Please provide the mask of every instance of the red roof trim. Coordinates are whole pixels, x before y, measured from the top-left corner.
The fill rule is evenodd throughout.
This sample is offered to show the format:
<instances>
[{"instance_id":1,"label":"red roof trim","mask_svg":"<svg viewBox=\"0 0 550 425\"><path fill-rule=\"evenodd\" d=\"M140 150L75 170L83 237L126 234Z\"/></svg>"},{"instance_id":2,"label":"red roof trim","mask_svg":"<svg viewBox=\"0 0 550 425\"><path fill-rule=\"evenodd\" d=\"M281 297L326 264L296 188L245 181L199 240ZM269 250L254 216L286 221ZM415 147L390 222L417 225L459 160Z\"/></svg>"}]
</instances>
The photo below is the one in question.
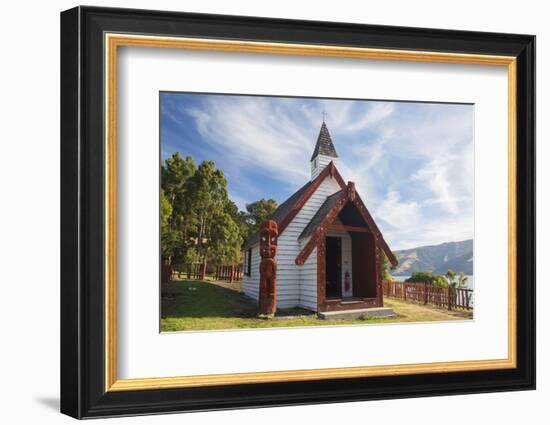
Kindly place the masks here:
<instances>
[{"instance_id":1,"label":"red roof trim","mask_svg":"<svg viewBox=\"0 0 550 425\"><path fill-rule=\"evenodd\" d=\"M292 220L315 192L327 176L330 176L335 179L342 189L346 187L345 182L332 161L322 170L322 171L311 184L285 217L278 223L279 229L279 234L281 234L285 228L289 225Z\"/></svg>"},{"instance_id":2,"label":"red roof trim","mask_svg":"<svg viewBox=\"0 0 550 425\"><path fill-rule=\"evenodd\" d=\"M332 222L348 201L348 191L343 191L336 202L328 212L325 217L316 229L305 246L295 259L295 265L303 265L313 250L318 244L320 238L324 237L328 223Z\"/></svg>"},{"instance_id":3,"label":"red roof trim","mask_svg":"<svg viewBox=\"0 0 550 425\"><path fill-rule=\"evenodd\" d=\"M357 192L353 201L365 220L368 226L371 230L375 237L376 242L384 252L386 256L390 262L393 266L397 266L398 262L397 258L395 256L387 244L383 236L371 215L358 193Z\"/></svg>"},{"instance_id":4,"label":"red roof trim","mask_svg":"<svg viewBox=\"0 0 550 425\"><path fill-rule=\"evenodd\" d=\"M324 236L328 227L343 208L348 202L352 202L362 216L375 239L375 243L383 250L391 264L396 267L398 261L384 239L382 234L378 228L371 215L360 197L355 190L354 183L349 182L346 190L341 196L336 203L327 213L324 219L319 224L308 242L295 259L295 264L299 265L303 265L317 244L318 239Z\"/></svg>"}]
</instances>

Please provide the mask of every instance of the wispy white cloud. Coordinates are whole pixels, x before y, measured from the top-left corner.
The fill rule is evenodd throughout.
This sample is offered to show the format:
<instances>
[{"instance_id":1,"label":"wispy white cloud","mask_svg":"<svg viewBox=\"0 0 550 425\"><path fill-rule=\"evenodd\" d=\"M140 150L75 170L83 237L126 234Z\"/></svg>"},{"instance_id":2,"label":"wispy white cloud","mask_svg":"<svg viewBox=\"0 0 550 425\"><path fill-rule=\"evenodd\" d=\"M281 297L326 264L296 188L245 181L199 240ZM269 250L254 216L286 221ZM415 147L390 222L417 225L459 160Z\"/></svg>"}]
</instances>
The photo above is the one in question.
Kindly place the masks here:
<instances>
[{"instance_id":1,"label":"wispy white cloud","mask_svg":"<svg viewBox=\"0 0 550 425\"><path fill-rule=\"evenodd\" d=\"M457 204L458 198L453 194L451 176L453 164L457 159L455 155L450 155L442 158L437 158L431 161L424 167L413 174L412 179L423 183L433 192L434 198L424 201L433 204L440 204L450 212L454 214L459 214L459 209Z\"/></svg>"},{"instance_id":2,"label":"wispy white cloud","mask_svg":"<svg viewBox=\"0 0 550 425\"><path fill-rule=\"evenodd\" d=\"M354 180L361 195L393 249L473 237L473 106L371 101L350 101L238 96L201 96L190 104L183 102L170 109L168 118L182 126L193 124L201 139L193 143L201 143L218 158L224 160L224 170L230 181L231 196L240 207L260 197L273 197L273 187L281 187L286 197L310 178L309 159L318 134L323 112L339 156L338 166L345 180ZM265 177L261 181L251 176L251 169ZM267 180L274 182L268 191L264 185Z\"/></svg>"},{"instance_id":3,"label":"wispy white cloud","mask_svg":"<svg viewBox=\"0 0 550 425\"><path fill-rule=\"evenodd\" d=\"M272 177L290 184L297 184L308 178L308 169L303 163L303 159L311 149L312 141L302 126L297 125L296 120L290 112L295 108L284 105L273 108L270 102L262 98L229 98L216 97L207 100L201 108L195 107L184 111L195 120L199 132L205 141L223 155L232 157L237 167L256 167Z\"/></svg>"},{"instance_id":4,"label":"wispy white cloud","mask_svg":"<svg viewBox=\"0 0 550 425\"><path fill-rule=\"evenodd\" d=\"M421 211L418 202L414 201L403 201L399 193L394 190L390 190L382 202L375 206L375 216L381 218L393 228L401 229L401 228L418 225L421 219Z\"/></svg>"},{"instance_id":5,"label":"wispy white cloud","mask_svg":"<svg viewBox=\"0 0 550 425\"><path fill-rule=\"evenodd\" d=\"M347 122L338 129L344 132L356 132L373 126L381 122L390 116L395 111L395 104L388 102L378 102L376 103L372 103L372 106L366 111L356 118L352 120L348 118Z\"/></svg>"}]
</instances>

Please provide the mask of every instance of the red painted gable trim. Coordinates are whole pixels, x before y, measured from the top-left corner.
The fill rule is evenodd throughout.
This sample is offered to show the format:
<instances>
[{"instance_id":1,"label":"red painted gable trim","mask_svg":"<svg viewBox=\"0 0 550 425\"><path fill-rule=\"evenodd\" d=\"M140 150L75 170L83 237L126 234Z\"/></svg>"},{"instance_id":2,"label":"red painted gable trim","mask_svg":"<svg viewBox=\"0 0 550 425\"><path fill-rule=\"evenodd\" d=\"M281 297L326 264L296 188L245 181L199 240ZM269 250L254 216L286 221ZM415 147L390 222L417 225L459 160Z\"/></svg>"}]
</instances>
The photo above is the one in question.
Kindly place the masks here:
<instances>
[{"instance_id":1,"label":"red painted gable trim","mask_svg":"<svg viewBox=\"0 0 550 425\"><path fill-rule=\"evenodd\" d=\"M397 266L398 262L397 258L395 256L387 244L383 236L371 215L367 208L363 202L360 196L356 193L355 199L353 201L367 223L368 227L371 228L372 232L375 236L376 242L384 252L386 256L390 262L393 266Z\"/></svg>"},{"instance_id":2,"label":"red painted gable trim","mask_svg":"<svg viewBox=\"0 0 550 425\"><path fill-rule=\"evenodd\" d=\"M303 265L317 244L320 238L324 237L326 230L347 203L352 202L355 206L365 221L369 229L373 235L376 243L385 253L388 259L393 266L397 265L398 261L384 239L382 234L378 228L371 215L360 197L355 190L354 184L350 182L347 189L340 197L333 207L328 211L326 215L312 235L309 241L295 259L295 264L299 265Z\"/></svg>"},{"instance_id":3,"label":"red painted gable trim","mask_svg":"<svg viewBox=\"0 0 550 425\"><path fill-rule=\"evenodd\" d=\"M328 211L326 216L316 229L305 246L295 259L295 265L303 265L320 240L324 240L327 225L333 221L348 201L348 192L344 191L340 196L332 208Z\"/></svg>"},{"instance_id":4,"label":"red painted gable trim","mask_svg":"<svg viewBox=\"0 0 550 425\"><path fill-rule=\"evenodd\" d=\"M331 161L316 178L288 213L278 224L279 230L279 234L281 234L285 228L289 225L292 220L315 192L326 177L331 176L336 180L342 189L346 187L345 182L332 161Z\"/></svg>"}]
</instances>

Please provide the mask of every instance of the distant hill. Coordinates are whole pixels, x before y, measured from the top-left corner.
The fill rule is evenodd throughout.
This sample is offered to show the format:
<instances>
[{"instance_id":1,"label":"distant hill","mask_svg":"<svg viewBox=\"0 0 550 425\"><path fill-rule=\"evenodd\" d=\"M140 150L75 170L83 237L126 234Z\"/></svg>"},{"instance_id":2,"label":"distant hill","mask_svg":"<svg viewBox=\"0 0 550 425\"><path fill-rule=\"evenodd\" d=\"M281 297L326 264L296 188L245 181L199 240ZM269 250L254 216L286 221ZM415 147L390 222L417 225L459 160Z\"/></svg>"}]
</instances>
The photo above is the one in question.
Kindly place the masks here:
<instances>
[{"instance_id":1,"label":"distant hill","mask_svg":"<svg viewBox=\"0 0 550 425\"><path fill-rule=\"evenodd\" d=\"M473 239L457 242L448 242L437 245L425 246L404 250L400 250L395 252L399 261L397 268L391 272L394 275L409 275L417 271L430 271L439 274L445 274L449 268L457 272L463 272L468 275L473 275Z\"/></svg>"}]
</instances>

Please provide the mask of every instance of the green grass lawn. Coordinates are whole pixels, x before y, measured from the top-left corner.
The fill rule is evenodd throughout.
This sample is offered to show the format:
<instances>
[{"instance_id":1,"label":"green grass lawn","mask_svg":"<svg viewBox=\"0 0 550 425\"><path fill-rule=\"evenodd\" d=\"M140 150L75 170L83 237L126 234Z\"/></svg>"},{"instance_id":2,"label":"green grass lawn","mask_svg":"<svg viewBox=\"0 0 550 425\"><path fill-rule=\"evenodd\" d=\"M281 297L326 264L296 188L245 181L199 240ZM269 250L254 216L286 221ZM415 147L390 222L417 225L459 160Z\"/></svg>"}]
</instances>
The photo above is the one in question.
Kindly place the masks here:
<instances>
[{"instance_id":1,"label":"green grass lawn","mask_svg":"<svg viewBox=\"0 0 550 425\"><path fill-rule=\"evenodd\" d=\"M371 324L428 321L463 320L472 318L472 312L452 311L419 305L392 299L385 299L383 304L394 309L396 316L389 318L354 320L326 320L318 319L315 313L301 309L279 310L274 319L260 319L256 317L257 311L257 302L240 293L209 282L199 281L176 280L169 284L163 294L161 305L162 309L161 328L163 332L197 330L282 327L323 326L355 324Z\"/></svg>"}]
</instances>

